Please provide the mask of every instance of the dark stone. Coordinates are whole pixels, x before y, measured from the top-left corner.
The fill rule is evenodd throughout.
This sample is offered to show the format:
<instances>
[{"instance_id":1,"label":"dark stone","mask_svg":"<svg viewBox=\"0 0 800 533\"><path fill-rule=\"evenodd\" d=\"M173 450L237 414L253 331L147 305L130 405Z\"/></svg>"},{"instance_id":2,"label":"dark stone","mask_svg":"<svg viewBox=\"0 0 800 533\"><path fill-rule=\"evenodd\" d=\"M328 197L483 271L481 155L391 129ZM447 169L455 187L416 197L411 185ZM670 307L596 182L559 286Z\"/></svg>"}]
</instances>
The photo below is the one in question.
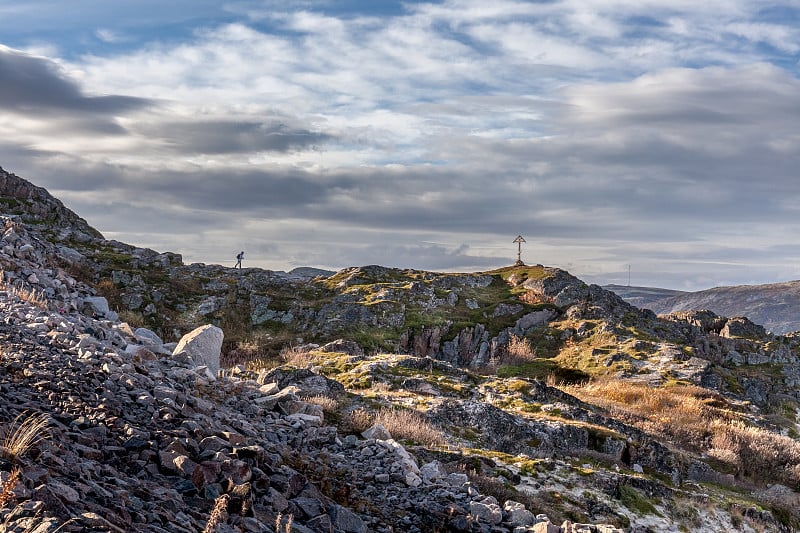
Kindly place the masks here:
<instances>
[{"instance_id":1,"label":"dark stone","mask_svg":"<svg viewBox=\"0 0 800 533\"><path fill-rule=\"evenodd\" d=\"M147 441L140 438L135 437L131 437L122 444L124 448L129 451L139 451L146 448L150 447L150 443Z\"/></svg>"},{"instance_id":2,"label":"dark stone","mask_svg":"<svg viewBox=\"0 0 800 533\"><path fill-rule=\"evenodd\" d=\"M186 480L182 479L174 484L173 488L181 494L187 496L194 496L198 494L197 488L194 483L190 480Z\"/></svg>"}]
</instances>

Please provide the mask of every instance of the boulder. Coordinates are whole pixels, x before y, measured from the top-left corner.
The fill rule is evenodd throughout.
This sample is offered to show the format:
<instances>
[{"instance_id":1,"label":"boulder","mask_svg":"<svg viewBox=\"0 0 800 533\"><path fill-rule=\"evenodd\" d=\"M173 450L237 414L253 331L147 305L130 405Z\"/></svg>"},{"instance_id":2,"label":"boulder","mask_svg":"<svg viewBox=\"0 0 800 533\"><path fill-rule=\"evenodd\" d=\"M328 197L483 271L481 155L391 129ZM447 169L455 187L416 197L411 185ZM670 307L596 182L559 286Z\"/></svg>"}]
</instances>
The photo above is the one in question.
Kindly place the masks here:
<instances>
[{"instance_id":1,"label":"boulder","mask_svg":"<svg viewBox=\"0 0 800 533\"><path fill-rule=\"evenodd\" d=\"M220 356L224 333L220 328L212 325L206 325L198 328L183 336L173 352L174 356L182 353L189 356L197 366L205 365L215 375L218 373L220 365Z\"/></svg>"},{"instance_id":2,"label":"boulder","mask_svg":"<svg viewBox=\"0 0 800 533\"><path fill-rule=\"evenodd\" d=\"M502 511L497 503L489 501L472 501L469 506L470 514L493 525L501 524L502 519Z\"/></svg>"},{"instance_id":3,"label":"boulder","mask_svg":"<svg viewBox=\"0 0 800 533\"><path fill-rule=\"evenodd\" d=\"M388 440L392 438L391 434L388 431L382 424L376 423L371 427L364 431L361 435L366 439Z\"/></svg>"},{"instance_id":4,"label":"boulder","mask_svg":"<svg viewBox=\"0 0 800 533\"><path fill-rule=\"evenodd\" d=\"M321 350L327 352L339 352L354 356L363 356L364 352L360 345L354 341L350 340L338 339L321 346Z\"/></svg>"},{"instance_id":5,"label":"boulder","mask_svg":"<svg viewBox=\"0 0 800 533\"><path fill-rule=\"evenodd\" d=\"M504 518L511 526L531 526L536 523L535 517L531 511L527 510L523 504L510 500L505 502L503 510Z\"/></svg>"},{"instance_id":6,"label":"boulder","mask_svg":"<svg viewBox=\"0 0 800 533\"><path fill-rule=\"evenodd\" d=\"M161 345L164 343L161 339L157 334L150 330L146 328L141 327L136 329L133 333L136 339L141 343L145 345Z\"/></svg>"},{"instance_id":7,"label":"boulder","mask_svg":"<svg viewBox=\"0 0 800 533\"><path fill-rule=\"evenodd\" d=\"M108 302L105 297L97 296L88 296L84 298L84 304L88 304L94 311L96 313L110 320L116 320L118 317L117 313L111 311Z\"/></svg>"}]
</instances>

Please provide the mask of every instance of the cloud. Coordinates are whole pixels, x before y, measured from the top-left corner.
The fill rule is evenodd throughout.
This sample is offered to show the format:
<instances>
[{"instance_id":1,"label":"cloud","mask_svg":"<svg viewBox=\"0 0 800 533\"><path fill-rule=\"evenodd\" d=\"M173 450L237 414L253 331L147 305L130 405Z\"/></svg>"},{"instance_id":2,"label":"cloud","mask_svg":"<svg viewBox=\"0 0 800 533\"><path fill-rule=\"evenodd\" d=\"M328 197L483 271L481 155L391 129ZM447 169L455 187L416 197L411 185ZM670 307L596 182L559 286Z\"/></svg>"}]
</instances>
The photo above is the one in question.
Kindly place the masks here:
<instances>
[{"instance_id":1,"label":"cloud","mask_svg":"<svg viewBox=\"0 0 800 533\"><path fill-rule=\"evenodd\" d=\"M68 79L59 66L53 61L46 58L33 56L0 46L0 78L3 82L0 86L0 105L6 110L37 114L46 114L55 111L62 111L112 115L137 110L149 105L148 101L141 98L126 96L90 96L83 93L77 84Z\"/></svg>"},{"instance_id":2,"label":"cloud","mask_svg":"<svg viewBox=\"0 0 800 533\"><path fill-rule=\"evenodd\" d=\"M314 148L330 140L330 135L290 125L278 120L268 120L260 123L245 119L239 121L221 120L187 120L179 122L163 122L139 125L135 128L137 132L151 138L159 138L167 145L178 152L211 154L269 152L287 152Z\"/></svg>"},{"instance_id":3,"label":"cloud","mask_svg":"<svg viewBox=\"0 0 800 533\"><path fill-rule=\"evenodd\" d=\"M112 43L120 42L121 38L114 31L107 29L99 29L95 31L96 37L102 41L108 43Z\"/></svg>"},{"instance_id":4,"label":"cloud","mask_svg":"<svg viewBox=\"0 0 800 533\"><path fill-rule=\"evenodd\" d=\"M781 240L795 242L800 148L797 61L798 33L791 23L750 1L562 0L547 2L446 0L364 12L328 2L233 5L225 18L197 24L181 34L58 60L0 48L0 105L0 125L7 133L0 154L14 162L19 173L64 194L90 222L122 239L180 251L193 260L228 260L230 249L260 250L262 264L276 268L306 264L337 267L368 262L423 268L485 268L513 261L513 236L522 233L536 262L568 266L593 279L638 259L672 282L685 275L701 281L721 263L731 277L755 266L734 258L750 249L766 273L787 272L788 261L778 258ZM96 21L91 26L109 31L96 37L132 36L131 44L147 41L132 28ZM137 212L149 221L137 231Z\"/></svg>"}]
</instances>

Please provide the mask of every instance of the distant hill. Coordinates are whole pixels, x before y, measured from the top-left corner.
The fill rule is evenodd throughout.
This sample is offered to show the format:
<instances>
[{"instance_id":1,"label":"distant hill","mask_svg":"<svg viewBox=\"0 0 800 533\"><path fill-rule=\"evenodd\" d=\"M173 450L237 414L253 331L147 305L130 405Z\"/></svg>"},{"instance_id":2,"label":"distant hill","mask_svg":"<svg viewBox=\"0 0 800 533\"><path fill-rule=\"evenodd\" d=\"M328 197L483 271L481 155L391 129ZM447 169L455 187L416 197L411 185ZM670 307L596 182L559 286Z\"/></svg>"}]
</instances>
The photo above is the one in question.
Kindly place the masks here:
<instances>
[{"instance_id":1,"label":"distant hill","mask_svg":"<svg viewBox=\"0 0 800 533\"><path fill-rule=\"evenodd\" d=\"M774 284L719 287L695 292L683 292L657 288L627 287L612 285L604 287L614 292L631 304L652 310L658 314L664 314L692 310L709 310L724 316L745 316L754 322L777 334L783 334L800 330L800 281L790 281Z\"/></svg>"},{"instance_id":2,"label":"distant hill","mask_svg":"<svg viewBox=\"0 0 800 533\"><path fill-rule=\"evenodd\" d=\"M610 284L603 287L605 289L613 292L632 305L642 308L650 308L649 305L669 298L690 294L686 292L669 289L646 287L626 286Z\"/></svg>"}]
</instances>

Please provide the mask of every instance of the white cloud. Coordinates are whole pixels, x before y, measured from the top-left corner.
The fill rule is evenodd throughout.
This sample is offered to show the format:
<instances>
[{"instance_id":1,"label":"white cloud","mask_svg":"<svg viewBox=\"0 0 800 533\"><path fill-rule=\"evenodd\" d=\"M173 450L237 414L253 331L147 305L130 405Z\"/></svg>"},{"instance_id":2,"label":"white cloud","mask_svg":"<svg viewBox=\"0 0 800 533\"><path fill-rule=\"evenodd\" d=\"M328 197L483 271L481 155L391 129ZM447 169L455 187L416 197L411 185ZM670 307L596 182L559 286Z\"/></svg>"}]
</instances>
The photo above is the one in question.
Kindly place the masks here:
<instances>
[{"instance_id":1,"label":"white cloud","mask_svg":"<svg viewBox=\"0 0 800 533\"><path fill-rule=\"evenodd\" d=\"M108 29L102 28L95 31L95 34L97 38L106 43L114 44L115 43L123 42L125 39L119 35L115 31Z\"/></svg>"},{"instance_id":2,"label":"white cloud","mask_svg":"<svg viewBox=\"0 0 800 533\"><path fill-rule=\"evenodd\" d=\"M92 223L120 238L163 249L176 249L192 260L217 261L239 248L269 251L247 257L273 269L307 262L329 268L369 261L430 268L466 268L514 257L508 236L524 233L538 262L564 266L596 277L637 259L672 282L691 271L696 280L706 279L716 264L726 263L730 277L761 264L767 274L792 268L774 252L781 242L795 244L798 153L798 75L770 64L761 47L765 42L788 54L797 52L797 32L785 25L757 21L760 3L614 0L535 2L454 0L435 4L411 4L399 16L335 16L308 2L301 10L285 10L285 4L246 6L247 20L198 28L183 42L162 40L112 55L96 54L69 60L31 59L49 88L60 87L61 109L38 115L17 112L7 106L0 111L5 144L0 145L0 161L40 184L55 188ZM104 102L108 112L87 117L63 110ZM745 245L758 253L754 261L731 259ZM136 230L141 213L164 223ZM765 237L776 220L786 221L785 231ZM106 41L125 34L109 26ZM312 251L293 242L313 241ZM91 210L100 201L114 209Z\"/></svg>"}]
</instances>

